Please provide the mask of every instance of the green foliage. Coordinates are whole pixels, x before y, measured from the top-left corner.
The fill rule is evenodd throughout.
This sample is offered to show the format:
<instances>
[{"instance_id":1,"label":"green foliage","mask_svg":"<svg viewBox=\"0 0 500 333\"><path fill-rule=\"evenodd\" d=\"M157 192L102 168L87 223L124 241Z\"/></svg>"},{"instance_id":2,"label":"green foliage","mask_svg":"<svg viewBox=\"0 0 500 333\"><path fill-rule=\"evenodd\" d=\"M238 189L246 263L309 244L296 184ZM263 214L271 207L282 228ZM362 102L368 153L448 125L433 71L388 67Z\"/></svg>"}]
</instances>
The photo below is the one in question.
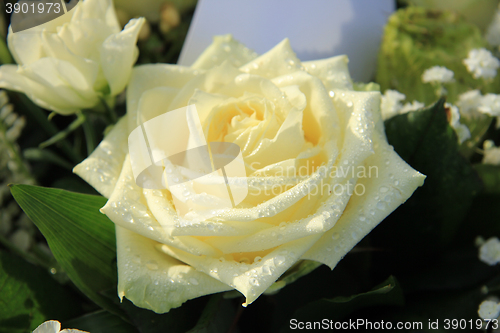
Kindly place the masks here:
<instances>
[{"instance_id":1,"label":"green foliage","mask_svg":"<svg viewBox=\"0 0 500 333\"><path fill-rule=\"evenodd\" d=\"M466 22L458 15L452 12L427 10L420 7L410 7L399 10L390 17L386 26L378 58L376 81L381 86L381 90L394 89L404 93L409 101L417 100L427 105L433 103L436 98L435 89L431 84L422 82L421 77L423 72L427 69L434 66L444 66L454 72L455 83L444 85L448 91L447 98L450 103L455 103L458 95L471 89L475 89L480 86L483 93L499 91L500 85L500 76L496 77L492 83L474 79L461 61L466 58L470 50L476 48L489 48L488 43L484 39L480 30L474 25Z\"/></svg>"},{"instance_id":2,"label":"green foliage","mask_svg":"<svg viewBox=\"0 0 500 333\"><path fill-rule=\"evenodd\" d=\"M34 329L44 321L53 318L67 319L79 313L81 309L77 296L69 289L60 285L45 271L28 263L20 258L0 250L0 331L9 333L26 332Z\"/></svg>"},{"instance_id":3,"label":"green foliage","mask_svg":"<svg viewBox=\"0 0 500 333\"><path fill-rule=\"evenodd\" d=\"M98 211L105 203L106 199L102 197L75 193L62 190L25 185L15 185L10 188L13 196L24 211L37 226L45 237L54 256L76 286L95 303L112 312L118 314L123 313L112 301L102 295L103 291L116 288L117 283L116 260L116 249L114 224L104 215Z\"/></svg>"}]
</instances>

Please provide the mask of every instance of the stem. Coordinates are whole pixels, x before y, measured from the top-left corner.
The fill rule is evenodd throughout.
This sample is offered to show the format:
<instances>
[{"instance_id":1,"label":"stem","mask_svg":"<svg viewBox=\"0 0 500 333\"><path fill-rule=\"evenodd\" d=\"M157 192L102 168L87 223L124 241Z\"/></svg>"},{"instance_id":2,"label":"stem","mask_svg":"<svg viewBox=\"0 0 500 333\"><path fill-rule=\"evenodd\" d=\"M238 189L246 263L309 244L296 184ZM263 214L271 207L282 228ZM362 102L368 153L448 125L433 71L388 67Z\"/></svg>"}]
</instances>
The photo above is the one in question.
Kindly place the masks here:
<instances>
[{"instance_id":1,"label":"stem","mask_svg":"<svg viewBox=\"0 0 500 333\"><path fill-rule=\"evenodd\" d=\"M112 124L115 124L117 122L118 118L118 117L114 109L109 106L103 98L100 99L103 106L105 108L106 114L109 120Z\"/></svg>"},{"instance_id":2,"label":"stem","mask_svg":"<svg viewBox=\"0 0 500 333\"><path fill-rule=\"evenodd\" d=\"M94 150L96 146L95 134L94 130L90 121L90 117L87 116L85 121L83 124L83 128L85 136L87 151L87 155L90 155Z\"/></svg>"},{"instance_id":3,"label":"stem","mask_svg":"<svg viewBox=\"0 0 500 333\"><path fill-rule=\"evenodd\" d=\"M59 132L53 136L49 139L39 145L39 147L43 149L64 139L72 132L78 128L86 121L86 117L82 113L78 113L76 119L65 129Z\"/></svg>"},{"instance_id":4,"label":"stem","mask_svg":"<svg viewBox=\"0 0 500 333\"><path fill-rule=\"evenodd\" d=\"M35 120L48 135L52 136L56 135L59 131L56 126L47 119L45 114L43 110L37 106L23 94L19 93L15 93L24 105L27 111ZM83 158L80 154L74 151L66 140L62 140L58 142L58 147L75 163L79 163Z\"/></svg>"}]
</instances>

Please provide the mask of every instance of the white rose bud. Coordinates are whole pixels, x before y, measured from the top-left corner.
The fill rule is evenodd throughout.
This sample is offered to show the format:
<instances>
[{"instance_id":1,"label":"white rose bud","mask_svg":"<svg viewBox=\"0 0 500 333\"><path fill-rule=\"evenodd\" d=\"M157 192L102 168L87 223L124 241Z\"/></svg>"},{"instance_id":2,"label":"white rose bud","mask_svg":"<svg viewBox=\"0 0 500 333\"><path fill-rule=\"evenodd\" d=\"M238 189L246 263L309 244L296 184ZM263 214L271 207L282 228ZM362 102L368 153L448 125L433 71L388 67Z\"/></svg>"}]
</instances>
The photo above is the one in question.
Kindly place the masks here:
<instances>
[{"instance_id":1,"label":"white rose bud","mask_svg":"<svg viewBox=\"0 0 500 333\"><path fill-rule=\"evenodd\" d=\"M100 99L114 96L123 91L129 80L130 74L138 55L136 44L139 32L144 22L144 18L132 19L121 32L111 0L85 0L79 2L76 7L67 13L49 22L23 31L15 32L10 27L8 37L8 46L18 65L4 65L0 67L0 87L25 93L35 103L41 107L66 115L87 108L91 108L100 103Z\"/></svg>"}]
</instances>

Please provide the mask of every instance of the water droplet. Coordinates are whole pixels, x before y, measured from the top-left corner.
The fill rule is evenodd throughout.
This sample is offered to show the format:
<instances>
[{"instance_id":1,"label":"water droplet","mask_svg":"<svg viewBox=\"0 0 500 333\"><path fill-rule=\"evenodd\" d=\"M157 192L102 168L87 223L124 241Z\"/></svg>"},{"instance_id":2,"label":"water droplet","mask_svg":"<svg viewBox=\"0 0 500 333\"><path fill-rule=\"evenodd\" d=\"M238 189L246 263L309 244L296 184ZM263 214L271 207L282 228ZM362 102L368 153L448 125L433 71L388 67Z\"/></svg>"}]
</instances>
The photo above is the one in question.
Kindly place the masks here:
<instances>
[{"instance_id":1,"label":"water droplet","mask_svg":"<svg viewBox=\"0 0 500 333\"><path fill-rule=\"evenodd\" d=\"M51 274L55 275L57 273L57 269L55 268L51 268L50 271Z\"/></svg>"},{"instance_id":2,"label":"water droplet","mask_svg":"<svg viewBox=\"0 0 500 333\"><path fill-rule=\"evenodd\" d=\"M256 263L261 261L262 259L262 257L258 256L257 255L254 259L255 264Z\"/></svg>"},{"instance_id":3,"label":"water droplet","mask_svg":"<svg viewBox=\"0 0 500 333\"><path fill-rule=\"evenodd\" d=\"M130 252L131 250L130 246L126 246L125 249L127 252Z\"/></svg>"},{"instance_id":4,"label":"water droplet","mask_svg":"<svg viewBox=\"0 0 500 333\"><path fill-rule=\"evenodd\" d=\"M284 264L286 262L286 258L283 256L279 255L274 258L274 263L276 266L280 266Z\"/></svg>"},{"instance_id":5,"label":"water droplet","mask_svg":"<svg viewBox=\"0 0 500 333\"><path fill-rule=\"evenodd\" d=\"M198 285L199 283L195 278L191 278L190 277L189 282L194 285Z\"/></svg>"},{"instance_id":6,"label":"water droplet","mask_svg":"<svg viewBox=\"0 0 500 333\"><path fill-rule=\"evenodd\" d=\"M325 219L331 218L329 217L331 216L330 212L326 211L325 210L322 214Z\"/></svg>"},{"instance_id":7,"label":"water droplet","mask_svg":"<svg viewBox=\"0 0 500 333\"><path fill-rule=\"evenodd\" d=\"M394 185L397 186L399 185L399 181L397 179L395 182L394 180Z\"/></svg>"},{"instance_id":8,"label":"water droplet","mask_svg":"<svg viewBox=\"0 0 500 333\"><path fill-rule=\"evenodd\" d=\"M369 213L373 216L374 216L376 212L375 211L374 209L370 209Z\"/></svg>"},{"instance_id":9,"label":"water droplet","mask_svg":"<svg viewBox=\"0 0 500 333\"><path fill-rule=\"evenodd\" d=\"M352 232L351 235L354 240L357 240L358 238L358 236L356 232Z\"/></svg>"},{"instance_id":10,"label":"water droplet","mask_svg":"<svg viewBox=\"0 0 500 333\"><path fill-rule=\"evenodd\" d=\"M336 245L338 246L335 246L334 251L336 252L340 252L341 249L340 246Z\"/></svg>"},{"instance_id":11,"label":"water droplet","mask_svg":"<svg viewBox=\"0 0 500 333\"><path fill-rule=\"evenodd\" d=\"M277 237L278 241L279 241L283 240L284 236L282 234L278 234Z\"/></svg>"},{"instance_id":12,"label":"water droplet","mask_svg":"<svg viewBox=\"0 0 500 333\"><path fill-rule=\"evenodd\" d=\"M186 190L183 192L183 196L187 197L188 196L192 193L188 190Z\"/></svg>"},{"instance_id":13,"label":"water droplet","mask_svg":"<svg viewBox=\"0 0 500 333\"><path fill-rule=\"evenodd\" d=\"M332 239L335 240L339 239L340 238L340 234L338 232L334 232L332 235Z\"/></svg>"},{"instance_id":14,"label":"water droplet","mask_svg":"<svg viewBox=\"0 0 500 333\"><path fill-rule=\"evenodd\" d=\"M158 268L158 263L156 261L152 260L149 261L145 263L147 264L145 264L148 269L153 270L157 270Z\"/></svg>"},{"instance_id":15,"label":"water droplet","mask_svg":"<svg viewBox=\"0 0 500 333\"><path fill-rule=\"evenodd\" d=\"M141 259L140 255L136 255L132 257L132 261L137 264L140 264L141 263Z\"/></svg>"},{"instance_id":16,"label":"water droplet","mask_svg":"<svg viewBox=\"0 0 500 333\"><path fill-rule=\"evenodd\" d=\"M353 102L352 101L348 101L347 103L347 107L352 107L353 106Z\"/></svg>"},{"instance_id":17,"label":"water droplet","mask_svg":"<svg viewBox=\"0 0 500 333\"><path fill-rule=\"evenodd\" d=\"M123 216L123 220L126 222L133 223L134 221L134 220L131 214L129 213L125 213L121 216Z\"/></svg>"},{"instance_id":18,"label":"water droplet","mask_svg":"<svg viewBox=\"0 0 500 333\"><path fill-rule=\"evenodd\" d=\"M383 202L379 201L376 205L376 207L380 210L385 210L386 208L386 204Z\"/></svg>"},{"instance_id":19,"label":"water droplet","mask_svg":"<svg viewBox=\"0 0 500 333\"><path fill-rule=\"evenodd\" d=\"M363 222L364 220L365 222L366 218L362 213L359 217L359 220Z\"/></svg>"},{"instance_id":20,"label":"water droplet","mask_svg":"<svg viewBox=\"0 0 500 333\"><path fill-rule=\"evenodd\" d=\"M329 96L333 98L335 96L335 92L333 91L329 91Z\"/></svg>"},{"instance_id":21,"label":"water droplet","mask_svg":"<svg viewBox=\"0 0 500 333\"><path fill-rule=\"evenodd\" d=\"M265 265L262 268L262 273L265 274L271 274L271 271L269 266Z\"/></svg>"},{"instance_id":22,"label":"water droplet","mask_svg":"<svg viewBox=\"0 0 500 333\"><path fill-rule=\"evenodd\" d=\"M329 253L332 249L330 247L326 247L326 249Z\"/></svg>"},{"instance_id":23,"label":"water droplet","mask_svg":"<svg viewBox=\"0 0 500 333\"><path fill-rule=\"evenodd\" d=\"M385 186L381 186L379 189L379 190L381 193L385 193L389 191L389 188Z\"/></svg>"},{"instance_id":24,"label":"water droplet","mask_svg":"<svg viewBox=\"0 0 500 333\"><path fill-rule=\"evenodd\" d=\"M249 281L251 285L255 286L259 286L260 285L258 280L255 278L251 278Z\"/></svg>"}]
</instances>

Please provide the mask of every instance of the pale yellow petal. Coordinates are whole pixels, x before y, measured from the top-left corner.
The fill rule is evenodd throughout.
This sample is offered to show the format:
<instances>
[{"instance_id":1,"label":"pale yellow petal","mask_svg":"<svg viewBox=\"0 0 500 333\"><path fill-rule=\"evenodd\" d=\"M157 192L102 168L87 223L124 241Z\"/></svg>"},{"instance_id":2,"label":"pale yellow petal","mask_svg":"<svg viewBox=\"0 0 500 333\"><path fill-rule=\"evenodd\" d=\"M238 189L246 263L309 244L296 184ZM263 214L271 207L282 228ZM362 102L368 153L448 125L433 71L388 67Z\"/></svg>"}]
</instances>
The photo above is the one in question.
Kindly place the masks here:
<instances>
[{"instance_id":1,"label":"pale yellow petal","mask_svg":"<svg viewBox=\"0 0 500 333\"><path fill-rule=\"evenodd\" d=\"M352 90L353 86L348 67L348 59L346 55L342 55L320 60L304 62L302 63L308 73L321 79L328 91L335 89L341 89Z\"/></svg>"},{"instance_id":2,"label":"pale yellow petal","mask_svg":"<svg viewBox=\"0 0 500 333\"><path fill-rule=\"evenodd\" d=\"M131 131L139 125L137 117L139 101L143 93L148 90L161 87L167 87L180 89L188 82L196 76L199 72L198 70L194 70L186 67L164 64L150 64L148 65L143 65L133 68L127 92L127 111L129 127L129 131Z\"/></svg>"},{"instance_id":3,"label":"pale yellow petal","mask_svg":"<svg viewBox=\"0 0 500 333\"><path fill-rule=\"evenodd\" d=\"M290 45L289 39L285 39L267 52L240 68L244 72L260 76L271 79L280 76L293 73L294 72L301 69L301 62L296 56Z\"/></svg>"},{"instance_id":4,"label":"pale yellow petal","mask_svg":"<svg viewBox=\"0 0 500 333\"><path fill-rule=\"evenodd\" d=\"M233 289L231 287L160 251L156 249L160 243L123 228L116 225L118 280L118 294L120 298L125 297L133 302L136 306L149 309L159 313L166 313L172 308L178 307L187 300L210 294Z\"/></svg>"},{"instance_id":5,"label":"pale yellow petal","mask_svg":"<svg viewBox=\"0 0 500 333\"><path fill-rule=\"evenodd\" d=\"M209 69L219 65L226 61L230 62L234 67L239 67L249 62L257 57L257 54L242 44L237 41L230 35L226 35L222 36L214 36L212 44L203 52L191 67L194 69Z\"/></svg>"},{"instance_id":6,"label":"pale yellow petal","mask_svg":"<svg viewBox=\"0 0 500 333\"><path fill-rule=\"evenodd\" d=\"M423 184L425 176L414 170L399 157L387 143L383 134L376 132L374 139L375 153L366 160L364 164L365 168L376 167L370 176L360 177L357 184L363 185L364 191L359 187L358 195L352 196L346 209L335 226L323 235L320 240L301 258L322 262L333 269L346 253L387 216L410 197L417 187Z\"/></svg>"},{"instance_id":7,"label":"pale yellow petal","mask_svg":"<svg viewBox=\"0 0 500 333\"><path fill-rule=\"evenodd\" d=\"M180 260L241 292L246 298L245 306L253 302L289 268L298 260L307 249L319 239L320 235L313 235L308 237L302 238L279 246L256 262L252 263L237 262L233 260L226 260L222 258L207 256L195 256L180 250L164 245L160 247L162 251Z\"/></svg>"},{"instance_id":8,"label":"pale yellow petal","mask_svg":"<svg viewBox=\"0 0 500 333\"><path fill-rule=\"evenodd\" d=\"M220 253L216 249L194 237L185 236L171 237L171 228L168 226L164 227L153 215L148 206L142 190L135 182L130 161L129 155L126 155L120 175L111 195L105 206L100 210L105 214L117 225L123 227L150 239L179 248L195 255L214 255Z\"/></svg>"},{"instance_id":9,"label":"pale yellow petal","mask_svg":"<svg viewBox=\"0 0 500 333\"><path fill-rule=\"evenodd\" d=\"M127 139L128 135L127 124L127 116L123 116L89 157L74 167L73 171L93 187L106 198L109 198L115 187L121 172L125 158L128 151Z\"/></svg>"},{"instance_id":10,"label":"pale yellow petal","mask_svg":"<svg viewBox=\"0 0 500 333\"><path fill-rule=\"evenodd\" d=\"M133 65L137 59L138 53L136 46L138 35L145 21L144 17L137 19L133 19L124 27L123 31L108 37L100 47L100 53L101 67L108 82L110 87L112 96L116 95L122 91L128 83Z\"/></svg>"}]
</instances>

